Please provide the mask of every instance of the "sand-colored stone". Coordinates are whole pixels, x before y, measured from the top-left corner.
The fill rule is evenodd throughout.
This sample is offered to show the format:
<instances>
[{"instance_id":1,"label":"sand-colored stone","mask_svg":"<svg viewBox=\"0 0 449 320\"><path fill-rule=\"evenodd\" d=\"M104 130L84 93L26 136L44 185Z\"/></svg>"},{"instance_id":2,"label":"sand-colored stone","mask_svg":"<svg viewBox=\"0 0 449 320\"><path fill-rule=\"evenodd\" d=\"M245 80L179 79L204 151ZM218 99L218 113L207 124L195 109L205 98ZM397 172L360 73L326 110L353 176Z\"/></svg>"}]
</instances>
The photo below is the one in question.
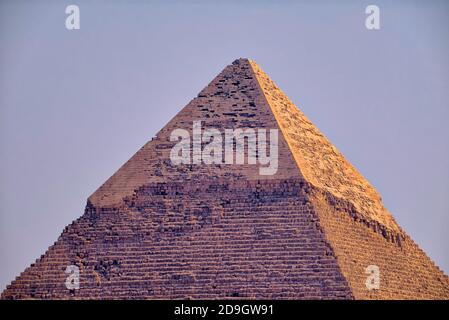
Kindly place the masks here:
<instances>
[{"instance_id":1,"label":"sand-colored stone","mask_svg":"<svg viewBox=\"0 0 449 320\"><path fill-rule=\"evenodd\" d=\"M84 215L68 226L44 255L12 282L2 294L2 299L135 299L185 298L204 299L230 298L301 299L449 299L449 279L403 231L384 207L377 192L366 180L296 107L253 61L239 59L227 67L159 132L94 193L89 198ZM191 129L194 120L203 120L203 128L279 128L279 169L274 176L262 176L255 165L172 165L168 155L174 143L169 138L172 131L178 128ZM72 264L80 267L80 289L71 291L65 288L65 267ZM367 265L378 265L381 272L380 290L369 291L365 286Z\"/></svg>"}]
</instances>

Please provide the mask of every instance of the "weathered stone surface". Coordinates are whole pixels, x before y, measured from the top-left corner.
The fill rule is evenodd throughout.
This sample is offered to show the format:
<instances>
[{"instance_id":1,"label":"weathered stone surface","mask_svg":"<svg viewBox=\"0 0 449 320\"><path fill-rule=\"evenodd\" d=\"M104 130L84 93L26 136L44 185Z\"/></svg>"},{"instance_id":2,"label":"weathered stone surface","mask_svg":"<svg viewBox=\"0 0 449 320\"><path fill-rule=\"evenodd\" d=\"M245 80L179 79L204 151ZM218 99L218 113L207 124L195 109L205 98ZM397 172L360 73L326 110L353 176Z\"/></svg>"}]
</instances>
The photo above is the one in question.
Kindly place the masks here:
<instances>
[{"instance_id":1,"label":"weathered stone surface","mask_svg":"<svg viewBox=\"0 0 449 320\"><path fill-rule=\"evenodd\" d=\"M254 62L240 58L225 69L192 101L93 194L89 198L84 215L68 226L44 255L12 282L2 294L2 299L155 299L168 298L215 299L219 298L326 299L449 299L449 279L402 230L383 206L377 192L288 99ZM193 120L202 120L205 128L279 128L279 169L274 176L262 176L255 165L173 165L169 158L170 149L176 143L170 141L170 132L179 128L191 130ZM370 291L365 286L367 265L379 265L381 280L379 289ZM69 264L80 267L80 290L67 290L65 269Z\"/></svg>"}]
</instances>

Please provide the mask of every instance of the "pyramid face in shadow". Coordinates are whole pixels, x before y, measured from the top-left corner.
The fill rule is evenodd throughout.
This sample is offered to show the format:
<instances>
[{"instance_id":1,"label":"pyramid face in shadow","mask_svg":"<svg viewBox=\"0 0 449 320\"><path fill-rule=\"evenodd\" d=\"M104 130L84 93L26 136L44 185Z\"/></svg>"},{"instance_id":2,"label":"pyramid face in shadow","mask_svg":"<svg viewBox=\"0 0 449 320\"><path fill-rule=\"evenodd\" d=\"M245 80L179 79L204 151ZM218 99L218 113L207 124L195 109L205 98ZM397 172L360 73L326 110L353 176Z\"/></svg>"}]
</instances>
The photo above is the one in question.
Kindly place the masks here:
<instances>
[{"instance_id":1,"label":"pyramid face in shadow","mask_svg":"<svg viewBox=\"0 0 449 320\"><path fill-rule=\"evenodd\" d=\"M255 62L239 58L226 68L88 199L84 215L69 225L47 252L12 282L2 294L2 299L180 299L425 299L449 299L449 279L407 235L384 207L376 190L363 177L266 75ZM376 280L372 281L372 268L376 269ZM243 136L234 135L240 129Z\"/></svg>"}]
</instances>

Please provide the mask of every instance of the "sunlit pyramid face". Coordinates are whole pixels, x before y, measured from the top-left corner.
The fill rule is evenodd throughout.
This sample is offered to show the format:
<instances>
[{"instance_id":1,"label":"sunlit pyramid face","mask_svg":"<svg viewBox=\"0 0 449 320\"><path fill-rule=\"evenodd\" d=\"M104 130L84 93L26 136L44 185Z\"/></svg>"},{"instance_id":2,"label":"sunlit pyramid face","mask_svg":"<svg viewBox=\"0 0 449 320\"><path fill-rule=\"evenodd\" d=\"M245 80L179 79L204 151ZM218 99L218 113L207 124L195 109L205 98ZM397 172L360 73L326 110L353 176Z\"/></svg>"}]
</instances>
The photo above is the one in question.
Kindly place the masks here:
<instances>
[{"instance_id":1,"label":"sunlit pyramid face","mask_svg":"<svg viewBox=\"0 0 449 320\"><path fill-rule=\"evenodd\" d=\"M207 299L239 298L252 299L372 299L449 298L449 280L402 230L384 207L376 190L344 157L268 77L253 60L238 59L228 66L127 162L90 196L84 214L65 229L56 243L34 264L25 270L2 294L2 298L38 298Z\"/></svg>"}]
</instances>

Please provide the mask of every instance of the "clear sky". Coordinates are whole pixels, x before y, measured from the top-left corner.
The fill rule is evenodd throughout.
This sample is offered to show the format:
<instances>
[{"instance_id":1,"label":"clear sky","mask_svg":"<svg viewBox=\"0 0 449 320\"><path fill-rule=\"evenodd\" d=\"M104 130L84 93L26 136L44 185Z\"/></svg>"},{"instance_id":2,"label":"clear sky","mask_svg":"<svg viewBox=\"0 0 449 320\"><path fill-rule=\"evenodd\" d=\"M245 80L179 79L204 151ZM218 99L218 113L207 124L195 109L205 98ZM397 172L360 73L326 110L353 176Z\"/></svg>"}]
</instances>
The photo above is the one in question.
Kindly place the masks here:
<instances>
[{"instance_id":1,"label":"clear sky","mask_svg":"<svg viewBox=\"0 0 449 320\"><path fill-rule=\"evenodd\" d=\"M386 206L405 230L448 275L449 271L449 54L449 1L319 1L295 2L244 1L220 3L196 1L16 1L0 1L0 290L37 258L55 241L66 225L83 214L86 198L160 129L229 63L240 56L254 59L346 157L379 191ZM371 32L365 28L365 6L376 3L380 8L381 30ZM65 7L70 4L80 5L81 30L68 31L65 27Z\"/></svg>"}]
</instances>

